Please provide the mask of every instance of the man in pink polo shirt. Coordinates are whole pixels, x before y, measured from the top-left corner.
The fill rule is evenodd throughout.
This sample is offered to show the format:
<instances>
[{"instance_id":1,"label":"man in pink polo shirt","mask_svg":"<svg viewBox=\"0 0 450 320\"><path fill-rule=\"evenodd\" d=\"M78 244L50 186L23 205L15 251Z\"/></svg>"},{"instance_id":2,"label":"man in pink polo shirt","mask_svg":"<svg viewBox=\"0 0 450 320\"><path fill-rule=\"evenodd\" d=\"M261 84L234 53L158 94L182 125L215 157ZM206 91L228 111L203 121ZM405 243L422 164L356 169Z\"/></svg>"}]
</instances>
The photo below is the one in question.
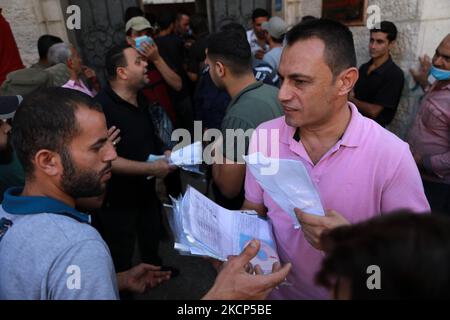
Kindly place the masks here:
<instances>
[{"instance_id":1,"label":"man in pink polo shirt","mask_svg":"<svg viewBox=\"0 0 450 320\"><path fill-rule=\"evenodd\" d=\"M287 45L283 52L279 71L283 81L279 94L279 98L286 116L262 124L256 131L251 142L249 154L260 151L268 157L301 161L307 169L320 194L323 206L327 211L324 217L315 216L296 210L302 229L294 229L290 216L280 208L260 186L247 168L244 208L255 210L261 215L267 215L272 222L280 259L293 265L291 272L287 279L289 284L273 291L271 299L331 299L329 292L315 284L314 278L319 269L324 255L319 240L322 233L341 225L359 222L381 214L400 209L408 209L418 213L429 212L430 208L425 196L418 171L408 145L370 119L363 117L352 103L348 102L348 96L358 78L354 45L352 34L346 26L329 20L318 19L293 28L287 35ZM266 130L268 139L257 139L261 130ZM278 141L264 144L262 140L269 141L279 135Z\"/></svg>"}]
</instances>

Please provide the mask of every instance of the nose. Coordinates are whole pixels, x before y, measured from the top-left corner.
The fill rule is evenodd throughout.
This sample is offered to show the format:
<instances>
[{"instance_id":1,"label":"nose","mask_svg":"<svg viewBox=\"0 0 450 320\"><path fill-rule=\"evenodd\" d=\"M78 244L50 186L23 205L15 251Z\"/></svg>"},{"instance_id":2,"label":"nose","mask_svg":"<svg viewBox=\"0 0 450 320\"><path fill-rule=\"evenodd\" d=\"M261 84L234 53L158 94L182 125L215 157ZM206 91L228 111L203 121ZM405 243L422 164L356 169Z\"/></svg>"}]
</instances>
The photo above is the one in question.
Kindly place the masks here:
<instances>
[{"instance_id":1,"label":"nose","mask_svg":"<svg viewBox=\"0 0 450 320\"><path fill-rule=\"evenodd\" d=\"M148 62L143 60L144 67L145 69L148 65Z\"/></svg>"},{"instance_id":2,"label":"nose","mask_svg":"<svg viewBox=\"0 0 450 320\"><path fill-rule=\"evenodd\" d=\"M292 94L289 88L288 89L287 81L283 81L283 82L279 90L278 97L278 98L281 103L290 101L292 98Z\"/></svg>"},{"instance_id":3,"label":"nose","mask_svg":"<svg viewBox=\"0 0 450 320\"><path fill-rule=\"evenodd\" d=\"M118 156L116 151L111 141L106 146L104 155L103 156L103 161L106 162L110 162L116 160Z\"/></svg>"},{"instance_id":4,"label":"nose","mask_svg":"<svg viewBox=\"0 0 450 320\"><path fill-rule=\"evenodd\" d=\"M444 59L440 56L439 55L435 55L433 58L433 65L438 68L442 68L443 67Z\"/></svg>"}]
</instances>

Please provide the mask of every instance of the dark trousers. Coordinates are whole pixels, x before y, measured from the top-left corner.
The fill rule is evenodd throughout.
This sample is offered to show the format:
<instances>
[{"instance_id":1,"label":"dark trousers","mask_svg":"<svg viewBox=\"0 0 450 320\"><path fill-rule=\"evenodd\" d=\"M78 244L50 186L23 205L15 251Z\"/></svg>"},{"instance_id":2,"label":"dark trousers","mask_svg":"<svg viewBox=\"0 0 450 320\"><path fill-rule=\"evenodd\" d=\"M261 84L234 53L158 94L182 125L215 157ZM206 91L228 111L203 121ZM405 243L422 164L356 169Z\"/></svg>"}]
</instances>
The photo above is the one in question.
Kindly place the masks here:
<instances>
[{"instance_id":1,"label":"dark trousers","mask_svg":"<svg viewBox=\"0 0 450 320\"><path fill-rule=\"evenodd\" d=\"M434 213L440 213L450 215L450 185L441 183L432 182L425 180L423 180L424 187L426 196L430 204L431 208Z\"/></svg>"},{"instance_id":2,"label":"dark trousers","mask_svg":"<svg viewBox=\"0 0 450 320\"><path fill-rule=\"evenodd\" d=\"M155 201L152 205L139 206L135 204L130 204L130 206L116 206L111 204L104 207L100 212L96 220L96 226L110 249L116 272L122 272L132 268L132 261L136 246L136 239L138 242L142 262L160 266L162 262L158 254L159 244L163 232L162 215L162 209L159 201Z\"/></svg>"}]
</instances>

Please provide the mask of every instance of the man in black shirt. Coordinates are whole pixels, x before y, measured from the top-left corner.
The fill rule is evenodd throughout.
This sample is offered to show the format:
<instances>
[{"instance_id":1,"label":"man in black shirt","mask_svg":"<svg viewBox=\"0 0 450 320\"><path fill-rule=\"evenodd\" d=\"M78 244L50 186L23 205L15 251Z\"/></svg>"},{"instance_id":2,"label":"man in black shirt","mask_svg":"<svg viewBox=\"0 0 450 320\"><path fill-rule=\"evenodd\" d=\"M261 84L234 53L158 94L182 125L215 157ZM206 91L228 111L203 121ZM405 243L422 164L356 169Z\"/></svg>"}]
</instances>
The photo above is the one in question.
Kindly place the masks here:
<instances>
[{"instance_id":1,"label":"man in black shirt","mask_svg":"<svg viewBox=\"0 0 450 320\"><path fill-rule=\"evenodd\" d=\"M179 75L182 80L182 87L180 91L172 91L171 95L173 99L176 115L176 119L175 128L183 128L193 132L193 126L194 122L193 113L193 108L189 90L188 81L189 80L185 69L185 48L182 40L174 33L176 16L170 12L164 12L158 19L158 23L160 27L160 31L158 37L154 38L157 45L161 56L167 63L171 69Z\"/></svg>"},{"instance_id":2,"label":"man in black shirt","mask_svg":"<svg viewBox=\"0 0 450 320\"><path fill-rule=\"evenodd\" d=\"M155 190L155 179L150 177L164 178L172 170L167 161L161 160L151 163L146 162L149 155L170 154L169 148L165 147L157 136L149 111L150 104L140 91L148 82L147 71L147 64L133 47L122 46L111 49L108 53L106 59L106 66L110 85L97 95L95 100L100 103L103 107L108 127L114 126L121 130L121 140L117 147L118 158L113 163L113 176L108 186L107 193L103 207L99 217L99 228L110 249L117 273L130 268L137 238L143 262L161 266L161 261L158 255L158 248L162 227L161 205Z\"/></svg>"},{"instance_id":3,"label":"man in black shirt","mask_svg":"<svg viewBox=\"0 0 450 320\"><path fill-rule=\"evenodd\" d=\"M403 71L391 60L390 51L395 45L397 34L397 30L394 24L387 21L380 22L380 29L372 29L370 32L370 38L369 51L372 58L370 61L360 67L359 72L359 79L355 85L354 92L350 94L349 100L355 104L361 113L368 117L373 119L385 128L394 118L400 99L404 84L404 76Z\"/></svg>"}]
</instances>

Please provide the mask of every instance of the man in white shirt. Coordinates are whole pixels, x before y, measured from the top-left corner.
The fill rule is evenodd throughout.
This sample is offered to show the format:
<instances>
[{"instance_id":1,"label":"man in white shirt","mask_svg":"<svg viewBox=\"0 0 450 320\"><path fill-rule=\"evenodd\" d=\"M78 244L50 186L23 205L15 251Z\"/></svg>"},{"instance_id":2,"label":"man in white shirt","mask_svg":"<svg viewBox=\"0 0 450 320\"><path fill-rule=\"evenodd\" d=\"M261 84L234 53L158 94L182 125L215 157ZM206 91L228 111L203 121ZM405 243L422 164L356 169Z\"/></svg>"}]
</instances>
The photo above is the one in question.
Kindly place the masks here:
<instances>
[{"instance_id":1,"label":"man in white shirt","mask_svg":"<svg viewBox=\"0 0 450 320\"><path fill-rule=\"evenodd\" d=\"M264 9L258 8L253 11L252 16L252 29L247 32L247 39L249 43L251 48L252 56L257 59L262 60L265 53L270 49L266 41L264 32L262 28L262 24L268 21L270 17L269 13Z\"/></svg>"}]
</instances>

